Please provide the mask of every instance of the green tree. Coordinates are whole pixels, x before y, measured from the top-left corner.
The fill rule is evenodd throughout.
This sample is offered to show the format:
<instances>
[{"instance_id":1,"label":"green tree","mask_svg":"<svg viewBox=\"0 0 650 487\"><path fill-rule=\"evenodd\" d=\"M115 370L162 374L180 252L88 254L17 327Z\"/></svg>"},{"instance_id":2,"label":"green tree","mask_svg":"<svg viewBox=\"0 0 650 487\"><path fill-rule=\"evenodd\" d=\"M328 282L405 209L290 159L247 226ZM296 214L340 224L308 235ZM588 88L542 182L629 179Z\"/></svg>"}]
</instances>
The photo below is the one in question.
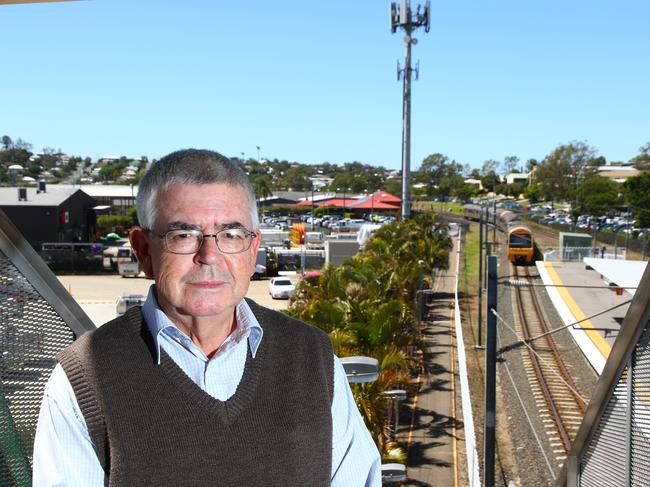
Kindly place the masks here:
<instances>
[{"instance_id":1,"label":"green tree","mask_svg":"<svg viewBox=\"0 0 650 487\"><path fill-rule=\"evenodd\" d=\"M268 198L273 195L273 191L272 183L270 177L264 175L255 177L252 181L252 185L253 189L255 195L258 200ZM265 210L265 206L262 201L258 206L261 208L262 216L263 218Z\"/></svg>"},{"instance_id":2,"label":"green tree","mask_svg":"<svg viewBox=\"0 0 650 487\"><path fill-rule=\"evenodd\" d=\"M634 167L639 170L646 171L650 170L650 142L648 142L639 148L639 154L630 160Z\"/></svg>"},{"instance_id":3,"label":"green tree","mask_svg":"<svg viewBox=\"0 0 650 487\"><path fill-rule=\"evenodd\" d=\"M272 184L270 178L264 175L265 176L259 176L253 179L252 185L256 198L261 199L267 198L272 196L273 192Z\"/></svg>"},{"instance_id":4,"label":"green tree","mask_svg":"<svg viewBox=\"0 0 650 487\"><path fill-rule=\"evenodd\" d=\"M516 171L518 172L518 166L520 159L516 156L506 156L502 164L503 170L503 174L506 175L512 173Z\"/></svg>"},{"instance_id":5,"label":"green tree","mask_svg":"<svg viewBox=\"0 0 650 487\"><path fill-rule=\"evenodd\" d=\"M290 188L294 191L305 191L311 189L311 182L308 178L309 174L306 168L301 166L299 167L292 167L287 170L283 176L283 181L282 185L287 188Z\"/></svg>"},{"instance_id":6,"label":"green tree","mask_svg":"<svg viewBox=\"0 0 650 487\"><path fill-rule=\"evenodd\" d=\"M0 163L8 165L18 164L24 167L29 163L30 158L33 154L31 151L32 145L19 138L13 142L10 136L6 135L2 137L2 145L4 150L0 151Z\"/></svg>"},{"instance_id":7,"label":"green tree","mask_svg":"<svg viewBox=\"0 0 650 487\"><path fill-rule=\"evenodd\" d=\"M477 186L472 184L464 184L457 190L456 195L461 201L465 202L477 195L479 191Z\"/></svg>"},{"instance_id":8,"label":"green tree","mask_svg":"<svg viewBox=\"0 0 650 487\"><path fill-rule=\"evenodd\" d=\"M389 193L396 196L401 197L402 187L401 179L387 179L384 184L384 190Z\"/></svg>"},{"instance_id":9,"label":"green tree","mask_svg":"<svg viewBox=\"0 0 650 487\"><path fill-rule=\"evenodd\" d=\"M524 192L525 197L528 198L531 203L536 203L542 200L542 190L540 184L534 183L527 186Z\"/></svg>"},{"instance_id":10,"label":"green tree","mask_svg":"<svg viewBox=\"0 0 650 487\"><path fill-rule=\"evenodd\" d=\"M596 151L584 142L574 141L568 144L560 145L544 159L537 169L536 176L542 188L542 192L547 199L556 200L566 200L573 199L579 185L582 181L596 172L593 162L595 158Z\"/></svg>"},{"instance_id":11,"label":"green tree","mask_svg":"<svg viewBox=\"0 0 650 487\"><path fill-rule=\"evenodd\" d=\"M11 137L7 135L3 135L2 138L2 144L4 148L5 152L13 147L13 143Z\"/></svg>"},{"instance_id":12,"label":"green tree","mask_svg":"<svg viewBox=\"0 0 650 487\"><path fill-rule=\"evenodd\" d=\"M632 210L638 226L643 227L650 227L650 173L643 173L637 176L627 179L623 184L625 192L625 197Z\"/></svg>"},{"instance_id":13,"label":"green tree","mask_svg":"<svg viewBox=\"0 0 650 487\"><path fill-rule=\"evenodd\" d=\"M596 175L588 178L581 182L577 191L576 197L575 214L586 213L592 215L603 215L609 213L613 207L618 207L622 204L621 195L622 189L621 184L606 178Z\"/></svg>"},{"instance_id":14,"label":"green tree","mask_svg":"<svg viewBox=\"0 0 650 487\"><path fill-rule=\"evenodd\" d=\"M490 171L481 177L481 183L483 187L486 191L491 192L495 190L495 188L499 183L499 179L497 175L494 170L490 170ZM485 161L488 162L490 161Z\"/></svg>"},{"instance_id":15,"label":"green tree","mask_svg":"<svg viewBox=\"0 0 650 487\"><path fill-rule=\"evenodd\" d=\"M385 390L402 386L409 380L409 371L417 369L421 365L420 358L408 352L421 347L415 327L413 303L419 283L424 276L429 275L433 267L447 268L450 241L432 215L418 215L412 219L383 226L377 230L363 251L337 267L326 266L316 282L304 279L299 285L290 305L289 313L325 330L329 335L338 356L363 355L374 357L379 361L381 372L378 381L356 386L353 391L357 405L384 458L402 457L404 451L389 442L387 409L382 394Z\"/></svg>"},{"instance_id":16,"label":"green tree","mask_svg":"<svg viewBox=\"0 0 650 487\"><path fill-rule=\"evenodd\" d=\"M101 235L106 235L107 233L114 232L124 237L128 235L128 230L135 224L132 217L129 215L102 215L97 218L97 232Z\"/></svg>"},{"instance_id":17,"label":"green tree","mask_svg":"<svg viewBox=\"0 0 650 487\"><path fill-rule=\"evenodd\" d=\"M457 194L460 189L465 186L463 177L458 174L454 174L456 175L451 175L444 178L440 181L438 189L438 194L445 197Z\"/></svg>"},{"instance_id":18,"label":"green tree","mask_svg":"<svg viewBox=\"0 0 650 487\"><path fill-rule=\"evenodd\" d=\"M539 163L536 159L532 158L526 161L526 169L529 173L530 172L539 165Z\"/></svg>"},{"instance_id":19,"label":"green tree","mask_svg":"<svg viewBox=\"0 0 650 487\"><path fill-rule=\"evenodd\" d=\"M454 160L450 160L446 155L439 153L432 153L423 160L418 172L414 176L413 180L416 182L421 182L427 185L427 193L432 196L436 195L443 196L448 196L452 191L460 186L458 180L465 168Z\"/></svg>"},{"instance_id":20,"label":"green tree","mask_svg":"<svg viewBox=\"0 0 650 487\"><path fill-rule=\"evenodd\" d=\"M489 159L485 161L484 161L481 167L480 174L484 177L490 174L490 173L494 173L496 175L498 170L499 164L499 162L493 159Z\"/></svg>"}]
</instances>

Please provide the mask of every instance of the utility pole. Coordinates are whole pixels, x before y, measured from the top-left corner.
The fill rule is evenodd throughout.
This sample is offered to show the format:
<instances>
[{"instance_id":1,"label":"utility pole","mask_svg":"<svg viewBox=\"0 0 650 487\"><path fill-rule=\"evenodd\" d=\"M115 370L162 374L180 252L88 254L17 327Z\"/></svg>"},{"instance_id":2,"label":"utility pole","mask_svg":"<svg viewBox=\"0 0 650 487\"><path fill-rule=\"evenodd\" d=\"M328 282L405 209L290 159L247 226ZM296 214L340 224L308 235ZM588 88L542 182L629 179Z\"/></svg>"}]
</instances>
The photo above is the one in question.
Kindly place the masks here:
<instances>
[{"instance_id":1,"label":"utility pole","mask_svg":"<svg viewBox=\"0 0 650 487\"><path fill-rule=\"evenodd\" d=\"M483 283L483 248L484 244L483 239L483 230L484 226L483 211L483 205L479 209L479 257L478 280L478 348L482 347L482 305Z\"/></svg>"},{"instance_id":2,"label":"utility pole","mask_svg":"<svg viewBox=\"0 0 650 487\"><path fill-rule=\"evenodd\" d=\"M485 487L495 487L495 440L496 418L496 385L497 335L496 316L491 312L497 310L497 255L490 255L487 259L487 272L488 276L487 291L487 322L486 345L485 374L485 408L484 431L484 477Z\"/></svg>"},{"instance_id":3,"label":"utility pole","mask_svg":"<svg viewBox=\"0 0 650 487\"><path fill-rule=\"evenodd\" d=\"M497 245L496 233L497 225L497 204L496 200L494 200L493 205L493 245Z\"/></svg>"},{"instance_id":4,"label":"utility pole","mask_svg":"<svg viewBox=\"0 0 650 487\"><path fill-rule=\"evenodd\" d=\"M411 85L411 72L415 71L417 81L419 70L419 64L415 69L411 69L411 45L417 44L417 39L412 37L412 32L419 27L424 26L426 33L430 31L430 1L427 0L422 14L419 3L414 14L410 6L410 0L400 0L398 5L395 1L390 4L390 24L391 32L395 33L398 28L402 28L405 33L404 39L406 46L405 65L404 69L400 69L399 60L397 64L397 74L398 82L403 75L403 120L402 143L402 220L410 219L411 207L410 182L410 151Z\"/></svg>"}]
</instances>

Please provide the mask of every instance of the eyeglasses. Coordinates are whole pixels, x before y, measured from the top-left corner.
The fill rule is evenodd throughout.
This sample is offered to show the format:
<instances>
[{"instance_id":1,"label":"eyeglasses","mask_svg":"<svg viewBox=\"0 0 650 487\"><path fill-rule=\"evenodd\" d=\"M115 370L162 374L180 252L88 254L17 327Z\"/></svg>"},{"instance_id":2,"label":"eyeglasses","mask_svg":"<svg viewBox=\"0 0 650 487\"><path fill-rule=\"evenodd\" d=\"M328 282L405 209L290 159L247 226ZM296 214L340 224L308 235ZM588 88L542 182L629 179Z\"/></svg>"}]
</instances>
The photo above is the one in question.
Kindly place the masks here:
<instances>
[{"instance_id":1,"label":"eyeglasses","mask_svg":"<svg viewBox=\"0 0 650 487\"><path fill-rule=\"evenodd\" d=\"M203 243L205 238L214 237L217 246L220 251L225 254L235 254L243 252L249 249L256 234L244 228L228 228L220 231L215 234L204 234L199 230L172 230L157 236L165 241L165 249L169 252L177 254L193 254L199 251Z\"/></svg>"}]
</instances>

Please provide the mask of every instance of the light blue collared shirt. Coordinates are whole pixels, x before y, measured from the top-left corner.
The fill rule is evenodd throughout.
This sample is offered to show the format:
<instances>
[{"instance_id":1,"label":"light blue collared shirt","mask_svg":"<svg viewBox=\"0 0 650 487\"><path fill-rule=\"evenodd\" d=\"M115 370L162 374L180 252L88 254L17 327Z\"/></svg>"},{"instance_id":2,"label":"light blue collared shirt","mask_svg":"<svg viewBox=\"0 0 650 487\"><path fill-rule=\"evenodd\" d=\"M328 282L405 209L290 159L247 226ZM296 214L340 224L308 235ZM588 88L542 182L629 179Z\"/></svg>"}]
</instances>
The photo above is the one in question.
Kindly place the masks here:
<instances>
[{"instance_id":1,"label":"light blue collared shirt","mask_svg":"<svg viewBox=\"0 0 650 487\"><path fill-rule=\"evenodd\" d=\"M104 485L104 472L97 458L83 417L70 384L61 366L57 364L46 386L39 417L34 445L33 470L33 486L78 486L99 487ZM244 299L236 307L237 328L224 342L216 354L211 359L168 319L156 302L155 285L152 285L141 312L152 335L159 361L162 348L200 388L215 398L224 401L234 394L243 374L247 354L250 349L253 360L263 338L263 329ZM337 357L334 355L334 392L332 405L333 437L331 486L381 486L380 458L375 445L359 413L347 382L345 372Z\"/></svg>"}]
</instances>

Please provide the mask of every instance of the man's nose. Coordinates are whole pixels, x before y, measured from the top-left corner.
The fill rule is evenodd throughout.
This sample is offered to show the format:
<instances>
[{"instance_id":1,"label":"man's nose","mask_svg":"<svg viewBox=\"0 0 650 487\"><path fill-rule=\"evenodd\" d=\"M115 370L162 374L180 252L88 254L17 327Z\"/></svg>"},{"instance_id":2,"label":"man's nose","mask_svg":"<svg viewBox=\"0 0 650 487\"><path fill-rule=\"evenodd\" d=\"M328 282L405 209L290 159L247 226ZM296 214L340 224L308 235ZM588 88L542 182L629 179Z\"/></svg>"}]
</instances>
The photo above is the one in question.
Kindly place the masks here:
<instances>
[{"instance_id":1,"label":"man's nose","mask_svg":"<svg viewBox=\"0 0 650 487\"><path fill-rule=\"evenodd\" d=\"M219 249L217 245L215 236L208 236L204 238L202 244L198 252L196 253L195 260L200 263L207 264L212 264L219 260L223 255L223 254Z\"/></svg>"}]
</instances>

